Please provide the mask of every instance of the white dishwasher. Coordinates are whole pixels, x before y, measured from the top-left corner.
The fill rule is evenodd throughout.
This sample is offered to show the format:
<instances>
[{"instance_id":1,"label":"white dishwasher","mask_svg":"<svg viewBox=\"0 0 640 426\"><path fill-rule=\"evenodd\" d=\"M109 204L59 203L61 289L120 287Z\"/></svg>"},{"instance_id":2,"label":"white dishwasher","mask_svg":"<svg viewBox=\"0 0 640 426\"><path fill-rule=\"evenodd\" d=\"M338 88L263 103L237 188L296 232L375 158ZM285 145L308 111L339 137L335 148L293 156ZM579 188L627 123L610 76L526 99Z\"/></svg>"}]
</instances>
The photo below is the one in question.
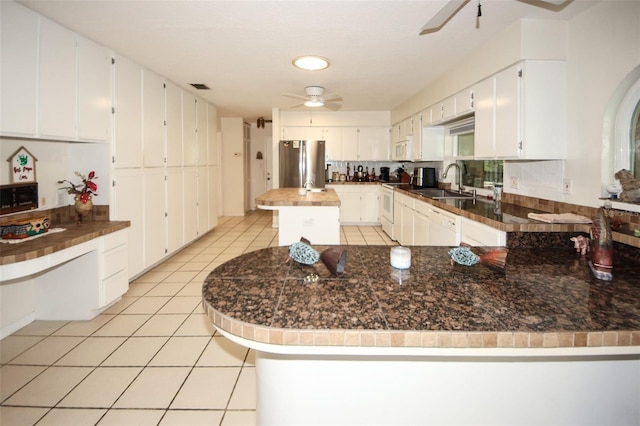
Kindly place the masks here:
<instances>
[{"instance_id":1,"label":"white dishwasher","mask_svg":"<svg viewBox=\"0 0 640 426\"><path fill-rule=\"evenodd\" d=\"M459 243L459 228L458 224L459 216L450 213L432 206L428 213L429 223L428 235L429 245L436 246L457 246Z\"/></svg>"}]
</instances>

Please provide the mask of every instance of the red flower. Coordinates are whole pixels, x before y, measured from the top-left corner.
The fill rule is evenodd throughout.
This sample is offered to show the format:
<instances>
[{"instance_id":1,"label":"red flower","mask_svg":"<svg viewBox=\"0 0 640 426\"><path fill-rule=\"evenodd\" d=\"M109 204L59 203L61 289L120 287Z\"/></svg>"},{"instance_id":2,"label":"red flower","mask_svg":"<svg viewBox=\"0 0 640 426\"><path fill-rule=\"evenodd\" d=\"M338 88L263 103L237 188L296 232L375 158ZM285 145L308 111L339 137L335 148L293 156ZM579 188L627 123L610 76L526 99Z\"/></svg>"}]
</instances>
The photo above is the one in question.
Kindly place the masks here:
<instances>
[{"instance_id":1,"label":"red flower","mask_svg":"<svg viewBox=\"0 0 640 426\"><path fill-rule=\"evenodd\" d=\"M99 195L96 193L98 186L91 179L97 179L94 171L89 172L89 173L86 177L80 173L76 171L75 174L82 179L82 184L74 184L67 180L58 181L59 184L66 182L70 185L62 189L66 189L69 194L75 194L77 199L79 199L82 203L86 203L90 199L91 195Z\"/></svg>"}]
</instances>

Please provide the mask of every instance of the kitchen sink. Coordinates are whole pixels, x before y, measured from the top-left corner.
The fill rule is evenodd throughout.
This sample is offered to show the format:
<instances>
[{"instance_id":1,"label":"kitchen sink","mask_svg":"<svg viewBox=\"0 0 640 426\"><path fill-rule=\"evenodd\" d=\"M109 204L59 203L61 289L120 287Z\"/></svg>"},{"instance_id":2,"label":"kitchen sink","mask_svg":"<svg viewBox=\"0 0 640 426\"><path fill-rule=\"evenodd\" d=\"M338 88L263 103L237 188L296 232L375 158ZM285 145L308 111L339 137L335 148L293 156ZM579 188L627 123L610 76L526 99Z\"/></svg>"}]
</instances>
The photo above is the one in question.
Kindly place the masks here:
<instances>
[{"instance_id":1,"label":"kitchen sink","mask_svg":"<svg viewBox=\"0 0 640 426\"><path fill-rule=\"evenodd\" d=\"M434 188L424 188L411 190L409 192L429 198L436 199L474 199L473 195L465 193L461 194L457 192Z\"/></svg>"}]
</instances>

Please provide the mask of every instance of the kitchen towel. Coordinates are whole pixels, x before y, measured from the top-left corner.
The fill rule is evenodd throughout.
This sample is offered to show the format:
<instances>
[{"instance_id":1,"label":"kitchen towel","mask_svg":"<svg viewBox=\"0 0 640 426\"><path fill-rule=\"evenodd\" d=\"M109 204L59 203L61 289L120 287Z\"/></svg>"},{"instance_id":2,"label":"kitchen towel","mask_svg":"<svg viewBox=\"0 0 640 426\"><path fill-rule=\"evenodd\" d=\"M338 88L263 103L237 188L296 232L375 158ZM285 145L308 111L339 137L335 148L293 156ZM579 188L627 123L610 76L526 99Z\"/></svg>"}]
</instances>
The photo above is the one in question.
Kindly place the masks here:
<instances>
[{"instance_id":1,"label":"kitchen towel","mask_svg":"<svg viewBox=\"0 0 640 426\"><path fill-rule=\"evenodd\" d=\"M571 223L588 224L592 222L590 218L572 213L548 214L529 213L528 218L537 220L548 223Z\"/></svg>"}]
</instances>

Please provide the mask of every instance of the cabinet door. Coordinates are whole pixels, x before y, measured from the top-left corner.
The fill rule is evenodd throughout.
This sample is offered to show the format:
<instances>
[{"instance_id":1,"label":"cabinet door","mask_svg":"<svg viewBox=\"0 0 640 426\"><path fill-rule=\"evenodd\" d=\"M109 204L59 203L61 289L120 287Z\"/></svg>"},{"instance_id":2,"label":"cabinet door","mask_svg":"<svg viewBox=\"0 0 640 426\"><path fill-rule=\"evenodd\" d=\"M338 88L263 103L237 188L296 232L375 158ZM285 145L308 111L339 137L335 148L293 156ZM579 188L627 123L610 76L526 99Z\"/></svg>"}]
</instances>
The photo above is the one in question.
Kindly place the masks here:
<instances>
[{"instance_id":1,"label":"cabinet door","mask_svg":"<svg viewBox=\"0 0 640 426\"><path fill-rule=\"evenodd\" d=\"M166 240L167 219L165 214L166 210L166 188L165 173L164 169L154 168L145 171L144 176L144 244L145 248L144 255L144 263L145 269L163 259L166 254L166 249L167 245Z\"/></svg>"},{"instance_id":2,"label":"cabinet door","mask_svg":"<svg viewBox=\"0 0 640 426\"><path fill-rule=\"evenodd\" d=\"M78 41L78 139L90 141L109 141L111 122L111 56L105 48L79 36Z\"/></svg>"},{"instance_id":3,"label":"cabinet door","mask_svg":"<svg viewBox=\"0 0 640 426\"><path fill-rule=\"evenodd\" d=\"M184 220L183 205L183 176L181 167L170 167L166 169L167 173L167 204L166 208L167 214L167 245L169 254L173 253L181 248L183 244L183 224Z\"/></svg>"},{"instance_id":4,"label":"cabinet door","mask_svg":"<svg viewBox=\"0 0 640 426\"><path fill-rule=\"evenodd\" d=\"M361 207L360 205L361 213L360 212L361 222L368 223L379 223L379 185L372 188L366 187L361 188Z\"/></svg>"},{"instance_id":5,"label":"cabinet door","mask_svg":"<svg viewBox=\"0 0 640 426\"><path fill-rule=\"evenodd\" d=\"M396 192L394 195L394 216L393 231L392 233L396 240L401 244L403 244L402 240L403 224L403 219L402 210L403 208L402 199L405 198Z\"/></svg>"},{"instance_id":6,"label":"cabinet door","mask_svg":"<svg viewBox=\"0 0 640 426\"><path fill-rule=\"evenodd\" d=\"M77 84L76 65L77 50L75 34L61 26L41 17L39 47L40 51L39 68L39 93L40 135L60 139L72 140L76 138L76 121L77 101L76 82Z\"/></svg>"},{"instance_id":7,"label":"cabinet door","mask_svg":"<svg viewBox=\"0 0 640 426\"><path fill-rule=\"evenodd\" d=\"M449 120L455 117L456 113L456 101L455 96L451 96L443 101L442 103L441 116L444 121Z\"/></svg>"},{"instance_id":8,"label":"cabinet door","mask_svg":"<svg viewBox=\"0 0 640 426\"><path fill-rule=\"evenodd\" d=\"M358 188L355 188L355 185L341 185L333 187L335 190L341 202L340 209L340 222L343 224L352 224L360 222L360 216L361 212L360 205L360 192Z\"/></svg>"},{"instance_id":9,"label":"cabinet door","mask_svg":"<svg viewBox=\"0 0 640 426\"><path fill-rule=\"evenodd\" d=\"M208 208L209 222L209 229L213 229L217 226L218 216L218 166L208 166L208 189L209 193L208 196L209 204Z\"/></svg>"},{"instance_id":10,"label":"cabinet door","mask_svg":"<svg viewBox=\"0 0 640 426\"><path fill-rule=\"evenodd\" d=\"M37 111L36 105L37 97L38 34L38 16L30 10L14 2L2 1L0 5L0 105L0 133L7 135L27 136L32 137L36 135Z\"/></svg>"},{"instance_id":11,"label":"cabinet door","mask_svg":"<svg viewBox=\"0 0 640 426\"><path fill-rule=\"evenodd\" d=\"M112 220L127 220L131 222L131 226L127 228L128 232L129 249L128 252L129 260L128 269L129 277L133 277L144 270L144 255L145 251L144 224L144 198L141 194L141 189L144 188L144 181L141 169L123 169L121 170L115 170L113 174L113 193L114 197L112 205L111 216Z\"/></svg>"},{"instance_id":12,"label":"cabinet door","mask_svg":"<svg viewBox=\"0 0 640 426\"><path fill-rule=\"evenodd\" d=\"M445 130L444 126L431 126L422 129L422 152L421 161L439 161L443 160L444 154L444 140Z\"/></svg>"},{"instance_id":13,"label":"cabinet door","mask_svg":"<svg viewBox=\"0 0 640 426\"><path fill-rule=\"evenodd\" d=\"M172 167L177 166L181 166L183 162L182 135L182 90L177 86L169 82L165 82L166 116L166 142L167 166Z\"/></svg>"},{"instance_id":14,"label":"cabinet door","mask_svg":"<svg viewBox=\"0 0 640 426\"><path fill-rule=\"evenodd\" d=\"M209 181L208 166L198 166L197 169L197 235L200 236L208 232L211 228L209 222L209 212L210 206L209 193L210 195L209 186L212 183Z\"/></svg>"},{"instance_id":15,"label":"cabinet door","mask_svg":"<svg viewBox=\"0 0 640 426\"><path fill-rule=\"evenodd\" d=\"M144 111L143 116L144 129L143 150L143 159L145 167L163 167L165 163L165 127L164 123L165 117L165 96L164 79L148 70L143 70L143 107Z\"/></svg>"},{"instance_id":16,"label":"cabinet door","mask_svg":"<svg viewBox=\"0 0 640 426\"><path fill-rule=\"evenodd\" d=\"M207 144L208 158L209 156L208 163L210 165L217 165L218 163L219 150L217 126L217 111L215 106L209 103L207 106L207 134L208 146Z\"/></svg>"},{"instance_id":17,"label":"cabinet door","mask_svg":"<svg viewBox=\"0 0 640 426\"><path fill-rule=\"evenodd\" d=\"M196 97L192 94L183 90L182 93L182 116L183 138L183 165L188 166L195 166L197 163L197 141L196 128L197 124L196 109Z\"/></svg>"},{"instance_id":18,"label":"cabinet door","mask_svg":"<svg viewBox=\"0 0 640 426\"><path fill-rule=\"evenodd\" d=\"M403 245L414 245L414 210L412 207L412 201L413 199L409 197L405 197L405 202L403 202L401 210L401 219L402 223L401 238L400 240Z\"/></svg>"},{"instance_id":19,"label":"cabinet door","mask_svg":"<svg viewBox=\"0 0 640 426\"><path fill-rule=\"evenodd\" d=\"M476 105L475 112L474 158L493 158L495 151L494 143L495 137L494 107L495 108L494 78L492 77L478 83L475 88Z\"/></svg>"},{"instance_id":20,"label":"cabinet door","mask_svg":"<svg viewBox=\"0 0 640 426\"><path fill-rule=\"evenodd\" d=\"M412 161L421 161L423 157L422 136L422 114L420 113L413 116L412 121Z\"/></svg>"},{"instance_id":21,"label":"cabinet door","mask_svg":"<svg viewBox=\"0 0 640 426\"><path fill-rule=\"evenodd\" d=\"M342 151L342 128L336 127L330 128L323 128L323 135L322 137L325 141L325 157L327 161L338 161L343 160Z\"/></svg>"},{"instance_id":22,"label":"cabinet door","mask_svg":"<svg viewBox=\"0 0 640 426\"><path fill-rule=\"evenodd\" d=\"M469 114L473 112L475 107L474 93L474 89L466 89L462 91L455 95L455 110L456 116L460 116Z\"/></svg>"},{"instance_id":23,"label":"cabinet door","mask_svg":"<svg viewBox=\"0 0 640 426\"><path fill-rule=\"evenodd\" d=\"M322 134L323 128L319 127L282 127L282 140L322 140L323 135Z\"/></svg>"},{"instance_id":24,"label":"cabinet door","mask_svg":"<svg viewBox=\"0 0 640 426\"><path fill-rule=\"evenodd\" d=\"M114 85L115 94L114 98L115 116L115 141L114 148L115 158L114 167L119 168L142 167L142 70L140 66L122 57L115 57L115 78Z\"/></svg>"},{"instance_id":25,"label":"cabinet door","mask_svg":"<svg viewBox=\"0 0 640 426\"><path fill-rule=\"evenodd\" d=\"M358 129L354 127L346 127L342 129L342 157L343 161L352 161L359 160L358 135Z\"/></svg>"},{"instance_id":26,"label":"cabinet door","mask_svg":"<svg viewBox=\"0 0 640 426\"><path fill-rule=\"evenodd\" d=\"M520 90L521 86L520 69L520 65L509 68L495 75L495 156L501 158L509 158L518 157L520 153Z\"/></svg>"},{"instance_id":27,"label":"cabinet door","mask_svg":"<svg viewBox=\"0 0 640 426\"><path fill-rule=\"evenodd\" d=\"M388 131L386 128L376 127L362 127L357 130L358 142L358 160L363 161L389 161L389 146Z\"/></svg>"},{"instance_id":28,"label":"cabinet door","mask_svg":"<svg viewBox=\"0 0 640 426\"><path fill-rule=\"evenodd\" d=\"M198 235L198 184L197 167L183 167L183 201L184 205L183 208L184 213L183 224L183 229L184 243L186 244L196 239Z\"/></svg>"},{"instance_id":29,"label":"cabinet door","mask_svg":"<svg viewBox=\"0 0 640 426\"><path fill-rule=\"evenodd\" d=\"M206 166L208 163L208 152L207 148L208 142L207 126L208 122L207 103L202 99L197 98L196 101L196 117L197 153L197 164L201 166Z\"/></svg>"}]
</instances>

